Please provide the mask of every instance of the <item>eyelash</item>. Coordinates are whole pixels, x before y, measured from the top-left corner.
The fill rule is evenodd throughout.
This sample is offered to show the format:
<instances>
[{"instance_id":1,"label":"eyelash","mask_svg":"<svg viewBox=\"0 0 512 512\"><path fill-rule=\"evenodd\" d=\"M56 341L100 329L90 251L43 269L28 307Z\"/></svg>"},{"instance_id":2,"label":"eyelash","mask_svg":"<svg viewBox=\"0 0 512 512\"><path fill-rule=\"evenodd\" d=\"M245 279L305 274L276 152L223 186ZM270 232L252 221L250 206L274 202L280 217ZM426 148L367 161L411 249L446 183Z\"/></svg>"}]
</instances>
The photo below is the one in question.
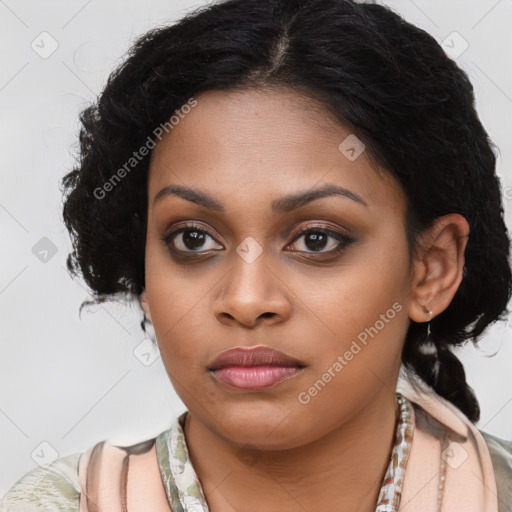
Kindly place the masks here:
<instances>
[{"instance_id":1,"label":"eyelash","mask_svg":"<svg viewBox=\"0 0 512 512\"><path fill-rule=\"evenodd\" d=\"M287 247L298 240L303 236L311 233L315 233L319 232L325 234L335 239L339 242L336 248L328 251L297 251L300 253L315 255L336 254L341 252L354 242L355 239L322 225L309 226L299 231L294 237ZM185 251L178 249L172 248L172 240L179 234L189 231L194 231L202 233L215 240L207 231L199 225L191 223L183 226L175 230L165 233L161 238L167 247L171 255L176 255L191 254L200 255L207 251L195 251L191 250Z\"/></svg>"}]
</instances>

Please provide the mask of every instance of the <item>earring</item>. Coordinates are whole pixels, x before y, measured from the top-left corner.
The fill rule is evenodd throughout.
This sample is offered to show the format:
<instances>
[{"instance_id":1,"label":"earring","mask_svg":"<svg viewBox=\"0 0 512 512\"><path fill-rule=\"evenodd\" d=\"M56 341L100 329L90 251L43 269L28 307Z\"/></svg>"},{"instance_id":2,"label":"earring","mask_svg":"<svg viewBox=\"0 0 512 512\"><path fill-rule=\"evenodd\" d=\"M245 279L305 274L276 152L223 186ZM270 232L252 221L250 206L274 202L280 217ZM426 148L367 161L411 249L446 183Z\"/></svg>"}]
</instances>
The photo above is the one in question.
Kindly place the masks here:
<instances>
[{"instance_id":1,"label":"earring","mask_svg":"<svg viewBox=\"0 0 512 512\"><path fill-rule=\"evenodd\" d=\"M429 315L429 319L427 322L426 332L426 336L421 345L421 349L423 353L431 355L431 354L435 354L437 350L434 344L430 338L431 332L430 322L432 318L433 313L431 310L427 310L427 314Z\"/></svg>"},{"instance_id":2,"label":"earring","mask_svg":"<svg viewBox=\"0 0 512 512\"><path fill-rule=\"evenodd\" d=\"M427 323L427 329L425 342L422 352L429 355L435 357L435 360L431 374L427 380L427 384L432 388L436 386L438 381L440 366L440 361L438 355L438 349L435 341L431 339L431 331L430 322L432 318L433 313L430 309L426 312L429 315L429 319Z\"/></svg>"},{"instance_id":3,"label":"earring","mask_svg":"<svg viewBox=\"0 0 512 512\"><path fill-rule=\"evenodd\" d=\"M428 310L427 314L429 315L429 319L427 323L427 340L429 340L431 332L430 326L430 322L432 318L433 312L430 310Z\"/></svg>"}]
</instances>

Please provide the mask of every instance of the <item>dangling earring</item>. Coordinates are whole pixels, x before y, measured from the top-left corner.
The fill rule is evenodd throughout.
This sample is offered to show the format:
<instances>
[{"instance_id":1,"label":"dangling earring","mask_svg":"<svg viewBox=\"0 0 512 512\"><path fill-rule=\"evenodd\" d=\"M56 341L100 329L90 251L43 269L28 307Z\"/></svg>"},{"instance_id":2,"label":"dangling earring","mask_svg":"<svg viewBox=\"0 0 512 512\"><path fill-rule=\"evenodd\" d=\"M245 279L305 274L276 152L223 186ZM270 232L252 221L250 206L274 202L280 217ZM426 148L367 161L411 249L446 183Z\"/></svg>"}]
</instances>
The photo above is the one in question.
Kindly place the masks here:
<instances>
[{"instance_id":1,"label":"dangling earring","mask_svg":"<svg viewBox=\"0 0 512 512\"><path fill-rule=\"evenodd\" d=\"M429 316L429 319L427 323L427 327L426 336L422 350L423 354L432 355L435 359L434 365L431 374L428 379L427 383L430 387L435 388L438 380L440 364L437 347L434 341L430 338L431 332L430 322L432 318L433 313L430 309L426 312Z\"/></svg>"},{"instance_id":2,"label":"dangling earring","mask_svg":"<svg viewBox=\"0 0 512 512\"><path fill-rule=\"evenodd\" d=\"M430 355L436 353L436 349L435 345L430 338L431 333L430 322L432 318L433 313L430 309L426 311L429 316L429 320L427 322L426 335L421 345L421 351L426 354Z\"/></svg>"}]
</instances>

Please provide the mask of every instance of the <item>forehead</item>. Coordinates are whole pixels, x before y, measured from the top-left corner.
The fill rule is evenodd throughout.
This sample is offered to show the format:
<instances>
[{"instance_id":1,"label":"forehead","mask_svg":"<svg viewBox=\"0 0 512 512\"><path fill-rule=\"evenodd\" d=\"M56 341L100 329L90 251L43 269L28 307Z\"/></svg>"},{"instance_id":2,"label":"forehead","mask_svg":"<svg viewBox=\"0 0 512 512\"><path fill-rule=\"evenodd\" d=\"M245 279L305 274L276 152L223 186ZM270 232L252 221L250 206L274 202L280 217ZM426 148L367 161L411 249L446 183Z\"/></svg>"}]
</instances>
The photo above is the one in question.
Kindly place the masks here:
<instances>
[{"instance_id":1,"label":"forehead","mask_svg":"<svg viewBox=\"0 0 512 512\"><path fill-rule=\"evenodd\" d=\"M400 186L389 173L375 170L370 163L363 145L348 128L333 120L324 106L312 98L287 90L251 90L240 91L208 91L195 97L198 104L180 116L179 120L154 148L151 158L148 193L150 202L162 188L173 184L213 191L227 203L236 196L261 203L270 202L275 198L295 191L318 186L328 182L348 188L364 198L371 207L393 203L395 207L403 206L405 199Z\"/></svg>"}]
</instances>

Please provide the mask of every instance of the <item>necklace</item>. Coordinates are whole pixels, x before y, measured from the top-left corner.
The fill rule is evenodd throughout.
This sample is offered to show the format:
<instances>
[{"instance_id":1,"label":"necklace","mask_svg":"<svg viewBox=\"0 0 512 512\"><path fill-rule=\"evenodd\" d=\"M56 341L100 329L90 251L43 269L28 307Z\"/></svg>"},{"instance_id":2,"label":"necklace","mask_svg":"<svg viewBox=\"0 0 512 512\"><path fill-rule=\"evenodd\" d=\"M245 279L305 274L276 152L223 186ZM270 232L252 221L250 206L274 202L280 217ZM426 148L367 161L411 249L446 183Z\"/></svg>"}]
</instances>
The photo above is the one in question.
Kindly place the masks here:
<instances>
[{"instance_id":1,"label":"necklace","mask_svg":"<svg viewBox=\"0 0 512 512\"><path fill-rule=\"evenodd\" d=\"M437 508L438 512L441 512L442 502L443 497L444 493L444 487L446 479L446 470L447 472L446 461L444 455L448 446L448 442L445 432L441 439L441 447L440 468L438 486L438 495Z\"/></svg>"}]
</instances>

